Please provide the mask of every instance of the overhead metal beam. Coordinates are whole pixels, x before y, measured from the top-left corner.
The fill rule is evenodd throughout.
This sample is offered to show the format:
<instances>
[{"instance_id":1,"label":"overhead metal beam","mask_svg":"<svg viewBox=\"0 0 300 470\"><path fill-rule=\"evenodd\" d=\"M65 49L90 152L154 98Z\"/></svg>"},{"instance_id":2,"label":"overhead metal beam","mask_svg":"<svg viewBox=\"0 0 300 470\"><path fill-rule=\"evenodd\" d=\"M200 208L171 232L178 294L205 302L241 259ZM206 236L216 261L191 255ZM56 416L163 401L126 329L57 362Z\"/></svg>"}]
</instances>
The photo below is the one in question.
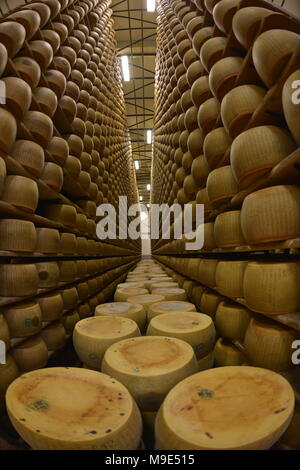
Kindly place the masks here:
<instances>
[{"instance_id":1,"label":"overhead metal beam","mask_svg":"<svg viewBox=\"0 0 300 470\"><path fill-rule=\"evenodd\" d=\"M137 125L142 124L151 120L152 120L152 118L148 118L143 120L139 122L138 122L135 124L128 126L129 129L133 128L136 129L138 129L133 126ZM146 127L145 130L147 129Z\"/></svg>"},{"instance_id":2,"label":"overhead metal beam","mask_svg":"<svg viewBox=\"0 0 300 470\"><path fill-rule=\"evenodd\" d=\"M128 10L128 15L126 16L115 14L113 14L113 17L123 19L129 19L133 21L137 21L143 23L145 23L157 26L157 23L149 20L143 20L140 18L136 18L129 15L129 12L133 10ZM126 11L127 13L127 10Z\"/></svg>"},{"instance_id":3,"label":"overhead metal beam","mask_svg":"<svg viewBox=\"0 0 300 470\"><path fill-rule=\"evenodd\" d=\"M152 109L144 107L145 106L141 106L137 104L130 103L126 101L125 100L125 104L129 105L130 106L135 106L137 108L143 109L147 111L152 112Z\"/></svg>"},{"instance_id":4,"label":"overhead metal beam","mask_svg":"<svg viewBox=\"0 0 300 470\"><path fill-rule=\"evenodd\" d=\"M144 70L149 73L153 74L153 76L155 75L155 71L151 70L139 65L135 64L131 62L129 62L129 66L130 64L131 66L139 69Z\"/></svg>"},{"instance_id":5,"label":"overhead metal beam","mask_svg":"<svg viewBox=\"0 0 300 470\"><path fill-rule=\"evenodd\" d=\"M149 96L147 97L135 97L137 98L131 97L133 98L127 97L126 100L131 100L129 101L136 100L144 100L142 99L149 100L154 100L154 97Z\"/></svg>"},{"instance_id":6,"label":"overhead metal beam","mask_svg":"<svg viewBox=\"0 0 300 470\"><path fill-rule=\"evenodd\" d=\"M136 91L138 91L146 88L147 87L152 85L155 84L155 81L152 81L152 82L145 84L137 88L136 87ZM125 92L124 97L126 97L132 93L132 91L130 91L126 93Z\"/></svg>"},{"instance_id":7,"label":"overhead metal beam","mask_svg":"<svg viewBox=\"0 0 300 470\"><path fill-rule=\"evenodd\" d=\"M123 50L128 49L126 48L131 48L132 46L137 44L141 42L142 40L146 40L152 38L152 37L156 37L156 33L146 36L132 42L125 46L119 49L118 48L118 53Z\"/></svg>"},{"instance_id":8,"label":"overhead metal beam","mask_svg":"<svg viewBox=\"0 0 300 470\"><path fill-rule=\"evenodd\" d=\"M136 31L149 30L153 30L157 28L154 26L150 27L135 28L131 28L131 31ZM126 31L128 31L128 28L119 28L115 29L115 32Z\"/></svg>"}]
</instances>

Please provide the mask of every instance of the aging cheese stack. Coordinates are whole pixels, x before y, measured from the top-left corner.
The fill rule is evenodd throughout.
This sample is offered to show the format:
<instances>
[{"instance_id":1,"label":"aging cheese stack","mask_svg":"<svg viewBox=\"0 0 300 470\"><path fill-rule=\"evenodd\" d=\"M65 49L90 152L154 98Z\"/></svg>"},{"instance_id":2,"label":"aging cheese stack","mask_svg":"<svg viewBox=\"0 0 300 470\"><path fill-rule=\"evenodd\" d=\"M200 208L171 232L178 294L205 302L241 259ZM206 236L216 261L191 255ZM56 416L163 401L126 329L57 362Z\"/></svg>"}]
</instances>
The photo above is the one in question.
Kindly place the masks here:
<instances>
[{"instance_id":1,"label":"aging cheese stack","mask_svg":"<svg viewBox=\"0 0 300 470\"><path fill-rule=\"evenodd\" d=\"M78 4L72 1L48 0L44 2L14 2L9 7L14 9L1 18L0 33L0 77L6 88L6 103L0 105L0 182L0 243L1 257L0 272L1 318L0 339L5 341L17 373L46 366L48 355L61 348L71 334L77 321L93 314L97 305L110 299L118 283L125 280L127 271L133 268L140 249L139 242L125 240L111 244L98 238L96 230L99 219L96 214L97 205L110 202L118 209L119 195L127 195L129 204L137 203L137 192L127 127L121 73L114 35L112 12L107 1L85 1ZM0 364L0 376L10 377L6 369Z\"/></svg>"}]
</instances>

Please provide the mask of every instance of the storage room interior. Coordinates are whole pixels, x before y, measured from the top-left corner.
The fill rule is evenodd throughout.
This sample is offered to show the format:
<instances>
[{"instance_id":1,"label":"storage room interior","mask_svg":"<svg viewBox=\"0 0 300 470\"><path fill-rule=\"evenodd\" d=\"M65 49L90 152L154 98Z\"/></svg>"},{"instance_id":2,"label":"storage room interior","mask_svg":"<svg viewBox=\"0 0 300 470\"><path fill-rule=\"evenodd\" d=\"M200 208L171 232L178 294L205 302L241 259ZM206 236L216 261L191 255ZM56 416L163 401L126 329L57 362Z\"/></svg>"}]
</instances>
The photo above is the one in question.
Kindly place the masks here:
<instances>
[{"instance_id":1,"label":"storage room interior","mask_svg":"<svg viewBox=\"0 0 300 470\"><path fill-rule=\"evenodd\" d=\"M0 0L0 450L100 450L105 451L300 450L300 19L300 0ZM191 248L198 236L202 243Z\"/></svg>"}]
</instances>

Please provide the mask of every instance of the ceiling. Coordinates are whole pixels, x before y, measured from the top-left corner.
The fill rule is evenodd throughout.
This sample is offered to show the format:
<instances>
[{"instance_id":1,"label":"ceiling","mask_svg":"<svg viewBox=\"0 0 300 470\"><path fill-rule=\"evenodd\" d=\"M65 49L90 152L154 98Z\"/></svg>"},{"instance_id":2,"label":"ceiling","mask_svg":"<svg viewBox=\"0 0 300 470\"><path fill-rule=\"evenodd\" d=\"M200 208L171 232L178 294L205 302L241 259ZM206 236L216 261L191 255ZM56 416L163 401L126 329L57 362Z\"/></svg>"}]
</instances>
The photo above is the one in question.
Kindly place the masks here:
<instances>
[{"instance_id":1,"label":"ceiling","mask_svg":"<svg viewBox=\"0 0 300 470\"><path fill-rule=\"evenodd\" d=\"M119 55L128 55L131 80L123 83L128 123L131 139L133 156L134 160L139 160L140 169L136 171L139 193L143 198L143 203L150 203L150 193L147 189L147 184L150 184L151 174L152 144L146 144L146 133L148 129L153 129L154 95L155 56L156 50L156 12L147 12L147 0L113 0L111 5L115 26L117 45Z\"/></svg>"}]
</instances>

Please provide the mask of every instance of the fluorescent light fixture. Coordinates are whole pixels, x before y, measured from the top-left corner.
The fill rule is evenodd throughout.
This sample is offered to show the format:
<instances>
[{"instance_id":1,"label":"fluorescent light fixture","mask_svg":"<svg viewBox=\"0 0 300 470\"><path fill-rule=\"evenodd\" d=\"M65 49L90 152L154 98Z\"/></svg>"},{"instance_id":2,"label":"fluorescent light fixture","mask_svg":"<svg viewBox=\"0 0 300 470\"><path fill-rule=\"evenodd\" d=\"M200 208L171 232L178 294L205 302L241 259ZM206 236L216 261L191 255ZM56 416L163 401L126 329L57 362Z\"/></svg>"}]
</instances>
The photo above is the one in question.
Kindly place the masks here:
<instances>
[{"instance_id":1,"label":"fluorescent light fixture","mask_svg":"<svg viewBox=\"0 0 300 470\"><path fill-rule=\"evenodd\" d=\"M151 144L152 142L152 131L153 130L149 129L147 131L147 144Z\"/></svg>"},{"instance_id":2,"label":"fluorescent light fixture","mask_svg":"<svg viewBox=\"0 0 300 470\"><path fill-rule=\"evenodd\" d=\"M151 185L149 184L147 184L147 190L150 191L151 189Z\"/></svg>"},{"instance_id":3,"label":"fluorescent light fixture","mask_svg":"<svg viewBox=\"0 0 300 470\"><path fill-rule=\"evenodd\" d=\"M147 0L147 11L150 12L154 12L156 8L156 0Z\"/></svg>"},{"instance_id":4,"label":"fluorescent light fixture","mask_svg":"<svg viewBox=\"0 0 300 470\"><path fill-rule=\"evenodd\" d=\"M147 208L150 208L150 204L147 204Z\"/></svg>"},{"instance_id":5,"label":"fluorescent light fixture","mask_svg":"<svg viewBox=\"0 0 300 470\"><path fill-rule=\"evenodd\" d=\"M131 81L130 80L130 76L129 65L128 56L126 55L122 55L121 58L122 70L123 74L123 78L125 82Z\"/></svg>"},{"instance_id":6,"label":"fluorescent light fixture","mask_svg":"<svg viewBox=\"0 0 300 470\"><path fill-rule=\"evenodd\" d=\"M141 201L143 201L143 196L140 196L139 199Z\"/></svg>"},{"instance_id":7,"label":"fluorescent light fixture","mask_svg":"<svg viewBox=\"0 0 300 470\"><path fill-rule=\"evenodd\" d=\"M134 165L135 163L135 169L138 170L140 169L140 165L138 160L135 160Z\"/></svg>"}]
</instances>

